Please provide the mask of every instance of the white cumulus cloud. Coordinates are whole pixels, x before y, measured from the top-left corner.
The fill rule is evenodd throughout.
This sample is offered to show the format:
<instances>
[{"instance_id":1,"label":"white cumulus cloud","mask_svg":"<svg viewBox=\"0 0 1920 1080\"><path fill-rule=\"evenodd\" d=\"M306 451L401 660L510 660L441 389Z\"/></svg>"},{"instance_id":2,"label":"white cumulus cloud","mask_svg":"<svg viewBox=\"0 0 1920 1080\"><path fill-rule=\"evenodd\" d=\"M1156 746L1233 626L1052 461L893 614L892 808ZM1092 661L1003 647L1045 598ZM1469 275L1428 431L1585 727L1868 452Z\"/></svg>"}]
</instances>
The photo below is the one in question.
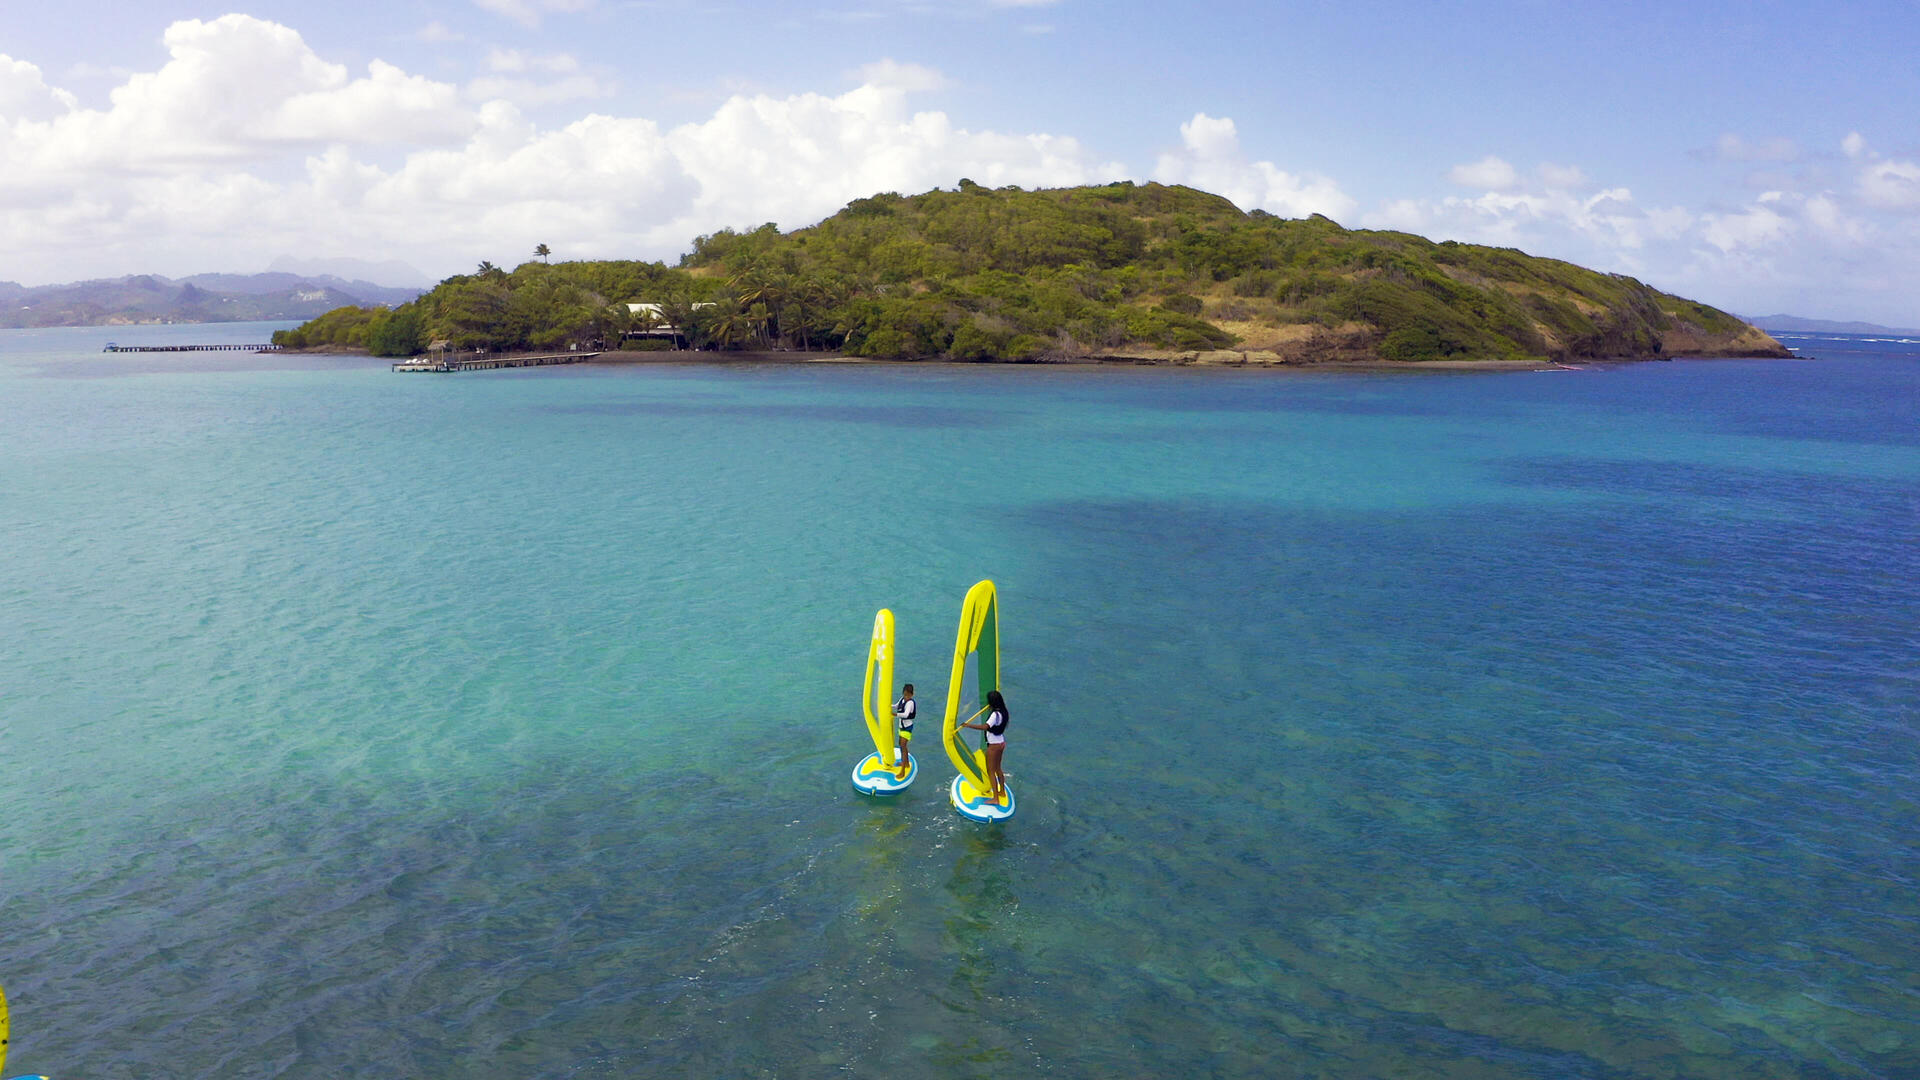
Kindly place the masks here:
<instances>
[{"instance_id":1,"label":"white cumulus cloud","mask_svg":"<svg viewBox=\"0 0 1920 1080\"><path fill-rule=\"evenodd\" d=\"M167 173L179 169L247 161L332 142L413 143L459 139L472 129L473 119L453 86L410 74L376 59L357 80L343 66L322 61L290 28L241 15L228 15L209 22L190 20L173 24L163 37L170 59L156 71L134 74L111 92L108 109L73 108L71 95L57 96L67 107L45 121L16 120L5 128L7 162L20 191L49 185L95 184L120 172Z\"/></svg>"},{"instance_id":2,"label":"white cumulus cloud","mask_svg":"<svg viewBox=\"0 0 1920 1080\"><path fill-rule=\"evenodd\" d=\"M1576 189L1586 186L1589 181L1584 171L1577 167L1548 163L1543 163L1538 166L1538 173L1545 186L1551 189Z\"/></svg>"},{"instance_id":3,"label":"white cumulus cloud","mask_svg":"<svg viewBox=\"0 0 1920 1080\"><path fill-rule=\"evenodd\" d=\"M1519 180L1518 173L1511 164L1496 156L1489 155L1479 161L1455 166L1448 173L1449 180L1456 185L1492 191L1503 191L1517 187Z\"/></svg>"},{"instance_id":4,"label":"white cumulus cloud","mask_svg":"<svg viewBox=\"0 0 1920 1080\"><path fill-rule=\"evenodd\" d=\"M1702 238L1723 253L1731 253L1738 250L1773 247L1785 240L1794 230L1794 222L1772 204L1779 202L1778 193L1766 193L1752 206L1740 212L1711 215L1703 223Z\"/></svg>"},{"instance_id":5,"label":"white cumulus cloud","mask_svg":"<svg viewBox=\"0 0 1920 1080\"><path fill-rule=\"evenodd\" d=\"M1873 163L1863 170L1859 179L1859 193L1864 202L1875 208L1898 211L1920 209L1920 163L1887 160Z\"/></svg>"},{"instance_id":6,"label":"white cumulus cloud","mask_svg":"<svg viewBox=\"0 0 1920 1080\"><path fill-rule=\"evenodd\" d=\"M1181 124L1182 150L1160 155L1152 178L1165 183L1188 185L1225 196L1244 210L1260 209L1287 217L1306 217L1318 212L1336 220L1354 213L1358 205L1330 179L1322 176L1286 172L1270 161L1250 161L1242 150L1234 120L1197 113L1191 121Z\"/></svg>"},{"instance_id":7,"label":"white cumulus cloud","mask_svg":"<svg viewBox=\"0 0 1920 1080\"><path fill-rule=\"evenodd\" d=\"M1837 245L1857 245L1865 242L1870 236L1870 230L1864 221L1847 210L1843 204L1830 193L1821 193L1804 199L1802 218L1816 234Z\"/></svg>"},{"instance_id":8,"label":"white cumulus cloud","mask_svg":"<svg viewBox=\"0 0 1920 1080\"><path fill-rule=\"evenodd\" d=\"M1503 160L1492 156L1467 166L1475 175L1450 179L1485 189L1479 196L1392 200L1360 218L1362 226L1412 232L1439 240L1452 240L1513 248L1566 259L1603 269L1639 273L1647 269L1650 252L1672 249L1695 223L1695 216L1682 207L1644 207L1625 186L1611 186L1587 193L1590 182L1584 171L1569 165L1541 164L1531 180Z\"/></svg>"},{"instance_id":9,"label":"white cumulus cloud","mask_svg":"<svg viewBox=\"0 0 1920 1080\"><path fill-rule=\"evenodd\" d=\"M683 216L661 226L661 236L686 235L715 223L748 224L771 220L789 227L818 219L851 199L884 190L911 191L952 183L963 176L987 185L1062 186L1111 179L1123 171L1116 163L1098 163L1076 139L1054 135L972 132L955 127L944 112L909 110L906 91L894 86L866 84L835 98L817 95L733 97L707 121L678 127L668 135L675 159L697 185L699 195Z\"/></svg>"},{"instance_id":10,"label":"white cumulus cloud","mask_svg":"<svg viewBox=\"0 0 1920 1080\"><path fill-rule=\"evenodd\" d=\"M0 54L0 122L47 120L77 108L77 99L70 92L49 86L36 65Z\"/></svg>"},{"instance_id":11,"label":"white cumulus cloud","mask_svg":"<svg viewBox=\"0 0 1920 1080\"><path fill-rule=\"evenodd\" d=\"M461 89L375 60L360 77L318 55L289 27L240 15L175 23L164 35L169 57L157 70L130 75L102 109L84 109L21 61L0 64L0 102L25 102L0 115L0 155L10 172L0 191L0 264L37 266L44 281L142 270L165 273L261 265L282 254L382 256L446 270L546 242L570 256L674 257L699 233L774 220L789 228L812 223L853 199L885 190L920 191L969 177L988 185L1061 186L1125 177L1124 166L1099 159L1068 135L963 129L942 111L912 108L911 94L947 84L937 70L888 61L862 68L868 80L842 94L734 94L704 119L667 129L647 117L589 115L553 129L534 122L522 107L600 90L570 56L495 50L485 60L490 72Z\"/></svg>"}]
</instances>

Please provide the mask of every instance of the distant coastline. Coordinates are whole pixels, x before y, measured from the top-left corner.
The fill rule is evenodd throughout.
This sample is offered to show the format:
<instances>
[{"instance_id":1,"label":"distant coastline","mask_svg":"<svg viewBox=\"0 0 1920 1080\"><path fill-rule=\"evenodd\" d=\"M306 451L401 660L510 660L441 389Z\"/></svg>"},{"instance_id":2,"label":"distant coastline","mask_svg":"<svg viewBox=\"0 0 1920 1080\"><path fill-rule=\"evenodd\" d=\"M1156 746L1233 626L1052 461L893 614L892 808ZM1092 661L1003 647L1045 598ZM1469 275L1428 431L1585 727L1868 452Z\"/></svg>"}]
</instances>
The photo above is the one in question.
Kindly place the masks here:
<instances>
[{"instance_id":1,"label":"distant coastline","mask_svg":"<svg viewBox=\"0 0 1920 1080\"><path fill-rule=\"evenodd\" d=\"M200 274L181 279L145 274L41 286L27 286L0 280L0 328L42 328L90 326L125 327L216 324L258 321L306 320L344 305L395 305L409 302L425 290L387 286L326 275L300 275L283 271L254 274Z\"/></svg>"},{"instance_id":2,"label":"distant coastline","mask_svg":"<svg viewBox=\"0 0 1920 1080\"><path fill-rule=\"evenodd\" d=\"M1768 332L1842 334L1855 335L1891 334L1911 337L1920 335L1920 329L1892 327L1862 321L1840 321L1781 314L1746 318L1750 324Z\"/></svg>"}]
</instances>

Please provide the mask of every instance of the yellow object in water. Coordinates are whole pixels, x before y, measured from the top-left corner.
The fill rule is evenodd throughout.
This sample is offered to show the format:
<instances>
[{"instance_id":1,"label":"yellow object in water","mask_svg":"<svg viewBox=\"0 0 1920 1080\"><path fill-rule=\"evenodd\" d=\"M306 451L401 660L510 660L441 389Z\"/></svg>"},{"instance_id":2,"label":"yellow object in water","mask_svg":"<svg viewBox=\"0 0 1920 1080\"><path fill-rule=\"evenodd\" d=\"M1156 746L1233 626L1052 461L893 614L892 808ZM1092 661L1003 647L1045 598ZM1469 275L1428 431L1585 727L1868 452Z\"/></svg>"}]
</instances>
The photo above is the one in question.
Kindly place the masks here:
<instances>
[{"instance_id":1,"label":"yellow object in water","mask_svg":"<svg viewBox=\"0 0 1920 1080\"><path fill-rule=\"evenodd\" d=\"M894 617L889 609L880 609L875 616L866 670L866 686L862 704L866 722L876 750L883 762L891 762L896 748L894 722L889 700L893 680L894 660Z\"/></svg>"},{"instance_id":2,"label":"yellow object in water","mask_svg":"<svg viewBox=\"0 0 1920 1080\"><path fill-rule=\"evenodd\" d=\"M9 1019L4 990L0 988L0 1072L4 1071L9 1035Z\"/></svg>"},{"instance_id":3,"label":"yellow object in water","mask_svg":"<svg viewBox=\"0 0 1920 1080\"><path fill-rule=\"evenodd\" d=\"M997 598L995 586L991 580L982 580L971 588L964 599L951 670L943 729L943 739L948 755L963 779L979 792L991 791L992 785L987 775L984 750L967 746L962 737L964 721L959 716L962 700L966 697L965 672L969 656L975 658L977 699L984 706L988 692L1000 689Z\"/></svg>"},{"instance_id":4,"label":"yellow object in water","mask_svg":"<svg viewBox=\"0 0 1920 1080\"><path fill-rule=\"evenodd\" d=\"M917 765L910 752L903 763L897 759L895 718L889 701L894 671L894 620L890 610L882 609L876 613L869 650L862 696L862 709L875 750L856 763L850 776L855 790L868 796L891 796L904 791L917 778Z\"/></svg>"}]
</instances>

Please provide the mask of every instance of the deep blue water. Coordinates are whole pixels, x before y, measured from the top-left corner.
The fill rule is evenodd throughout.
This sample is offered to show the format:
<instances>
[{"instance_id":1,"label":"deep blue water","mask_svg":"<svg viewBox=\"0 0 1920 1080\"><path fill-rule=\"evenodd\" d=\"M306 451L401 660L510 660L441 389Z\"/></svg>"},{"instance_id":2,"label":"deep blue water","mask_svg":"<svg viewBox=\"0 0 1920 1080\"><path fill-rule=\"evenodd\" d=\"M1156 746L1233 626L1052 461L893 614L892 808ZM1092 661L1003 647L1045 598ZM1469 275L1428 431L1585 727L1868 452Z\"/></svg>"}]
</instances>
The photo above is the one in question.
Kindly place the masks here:
<instances>
[{"instance_id":1,"label":"deep blue water","mask_svg":"<svg viewBox=\"0 0 1920 1080\"><path fill-rule=\"evenodd\" d=\"M1920 344L1787 336L1816 360L1679 362L1544 373L1415 375L812 365L578 367L450 376L393 375L378 361L217 353L100 355L104 340L258 340L261 326L0 332L0 978L15 1009L10 1069L69 1077L1192 1076L1591 1078L1920 1076ZM998 828L968 825L945 805L950 767L926 740L922 782L891 804L851 793L868 625L881 605L899 617L900 671L937 716L960 597L981 576L999 583L1017 818Z\"/></svg>"}]
</instances>

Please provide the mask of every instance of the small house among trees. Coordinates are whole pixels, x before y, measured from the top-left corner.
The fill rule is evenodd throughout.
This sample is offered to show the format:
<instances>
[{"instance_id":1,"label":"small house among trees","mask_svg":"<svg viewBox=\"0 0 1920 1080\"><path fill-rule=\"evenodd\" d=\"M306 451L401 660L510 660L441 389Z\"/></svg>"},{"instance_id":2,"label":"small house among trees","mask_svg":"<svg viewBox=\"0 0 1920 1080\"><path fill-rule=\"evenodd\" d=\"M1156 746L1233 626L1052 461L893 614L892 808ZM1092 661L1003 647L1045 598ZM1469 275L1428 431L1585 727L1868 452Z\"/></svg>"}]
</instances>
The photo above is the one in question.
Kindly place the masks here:
<instances>
[{"instance_id":1,"label":"small house among trees","mask_svg":"<svg viewBox=\"0 0 1920 1080\"><path fill-rule=\"evenodd\" d=\"M665 339L681 344L691 337L690 323L694 321L695 313L714 308L715 304L710 302L680 303L629 302L625 306L631 320L623 336L628 339Z\"/></svg>"}]
</instances>

